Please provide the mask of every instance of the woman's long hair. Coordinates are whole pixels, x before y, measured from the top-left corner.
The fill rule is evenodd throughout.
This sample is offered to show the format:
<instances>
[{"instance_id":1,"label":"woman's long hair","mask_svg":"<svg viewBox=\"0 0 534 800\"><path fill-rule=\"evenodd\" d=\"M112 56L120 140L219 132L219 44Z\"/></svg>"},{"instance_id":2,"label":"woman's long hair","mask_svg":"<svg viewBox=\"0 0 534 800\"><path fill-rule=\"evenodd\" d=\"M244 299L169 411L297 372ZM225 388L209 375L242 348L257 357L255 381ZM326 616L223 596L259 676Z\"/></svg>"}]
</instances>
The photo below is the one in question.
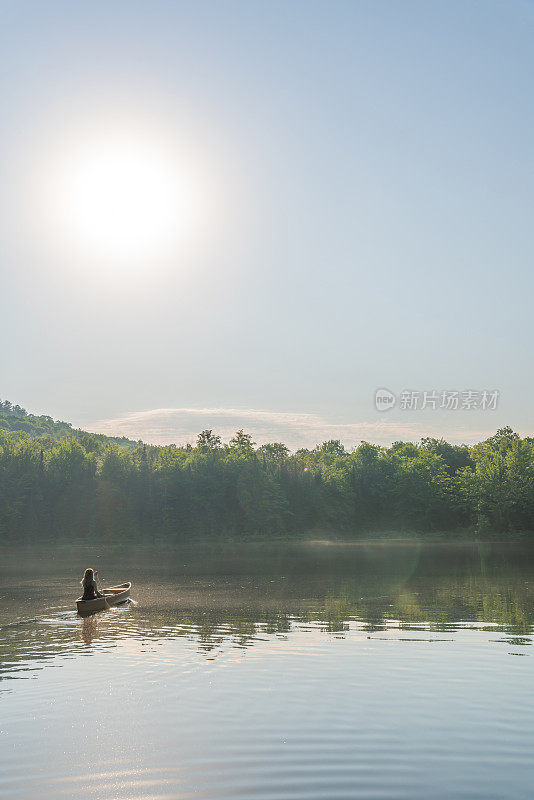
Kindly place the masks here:
<instances>
[{"instance_id":1,"label":"woman's long hair","mask_svg":"<svg viewBox=\"0 0 534 800\"><path fill-rule=\"evenodd\" d=\"M94 583L94 573L93 569L89 568L88 567L85 571L82 581L80 581L81 585L85 587Z\"/></svg>"}]
</instances>

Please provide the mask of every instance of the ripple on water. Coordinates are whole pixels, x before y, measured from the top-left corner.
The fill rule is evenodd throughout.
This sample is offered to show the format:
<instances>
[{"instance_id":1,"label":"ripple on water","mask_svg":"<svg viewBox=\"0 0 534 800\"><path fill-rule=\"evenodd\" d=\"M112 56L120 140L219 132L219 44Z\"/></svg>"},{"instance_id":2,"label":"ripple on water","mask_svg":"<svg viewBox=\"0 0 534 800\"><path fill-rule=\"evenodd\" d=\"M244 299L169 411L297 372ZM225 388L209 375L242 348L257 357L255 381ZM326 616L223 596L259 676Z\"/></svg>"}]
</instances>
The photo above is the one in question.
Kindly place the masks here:
<instances>
[{"instance_id":1,"label":"ripple on water","mask_svg":"<svg viewBox=\"0 0 534 800\"><path fill-rule=\"evenodd\" d=\"M34 594L26 605L19 581L12 614L1 629L0 797L41 800L85 794L95 800L149 800L192 797L217 800L240 797L267 800L333 800L367 798L518 800L530 797L534 740L532 676L528 659L509 657L530 650L534 604L524 580L525 563L520 562L521 580L515 584L498 561L493 576L477 562L463 575L464 557L443 573L441 559L420 579L397 569L399 559L371 554L369 577L362 568L363 551L355 549L352 563L344 553L338 567L305 575L297 564L288 577L195 577L175 587L161 564L154 579L137 579L136 604L80 619L59 580L48 602Z\"/></svg>"}]
</instances>

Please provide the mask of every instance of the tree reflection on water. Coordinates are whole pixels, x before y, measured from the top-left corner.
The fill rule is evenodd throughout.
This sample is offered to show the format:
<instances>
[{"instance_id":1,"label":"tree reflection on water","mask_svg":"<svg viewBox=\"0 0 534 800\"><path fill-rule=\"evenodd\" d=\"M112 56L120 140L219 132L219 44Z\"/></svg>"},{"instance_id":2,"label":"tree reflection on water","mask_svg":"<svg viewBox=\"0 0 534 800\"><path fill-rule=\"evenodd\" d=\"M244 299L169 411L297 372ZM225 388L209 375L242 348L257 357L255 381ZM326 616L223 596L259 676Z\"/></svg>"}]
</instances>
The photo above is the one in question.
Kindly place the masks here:
<instances>
[{"instance_id":1,"label":"tree reflection on water","mask_svg":"<svg viewBox=\"0 0 534 800\"><path fill-rule=\"evenodd\" d=\"M154 553L113 551L104 554L106 573L133 580L132 602L81 619L73 609L78 563L86 564L87 555L58 553L49 578L54 590L35 581L28 552L23 559L17 551L6 552L2 581L5 614L2 626L2 660L0 678L21 677L53 658L112 647L131 637L147 641L186 637L197 642L200 651L213 658L222 647L249 648L268 637L288 635L295 627L312 627L327 634L347 635L353 627L368 633L392 630L421 630L450 633L467 626L483 629L491 625L514 645L529 645L534 622L534 602L529 582L534 566L534 549L517 545L435 545L370 543L354 545L222 545Z\"/></svg>"}]
</instances>

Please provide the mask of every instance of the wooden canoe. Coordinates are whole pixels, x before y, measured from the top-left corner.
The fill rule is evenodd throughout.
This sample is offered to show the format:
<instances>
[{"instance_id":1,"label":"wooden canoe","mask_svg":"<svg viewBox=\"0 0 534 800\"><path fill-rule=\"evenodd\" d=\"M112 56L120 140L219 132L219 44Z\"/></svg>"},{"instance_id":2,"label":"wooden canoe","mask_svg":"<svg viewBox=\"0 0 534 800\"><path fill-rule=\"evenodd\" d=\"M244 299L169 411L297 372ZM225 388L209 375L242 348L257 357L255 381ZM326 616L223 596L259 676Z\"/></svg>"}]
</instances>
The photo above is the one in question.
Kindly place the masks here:
<instances>
[{"instance_id":1,"label":"wooden canoe","mask_svg":"<svg viewBox=\"0 0 534 800\"><path fill-rule=\"evenodd\" d=\"M130 597L131 582L127 582L110 588L104 588L103 592L104 596L83 601L82 597L78 598L76 602L78 611L81 615L95 612L125 602Z\"/></svg>"}]
</instances>

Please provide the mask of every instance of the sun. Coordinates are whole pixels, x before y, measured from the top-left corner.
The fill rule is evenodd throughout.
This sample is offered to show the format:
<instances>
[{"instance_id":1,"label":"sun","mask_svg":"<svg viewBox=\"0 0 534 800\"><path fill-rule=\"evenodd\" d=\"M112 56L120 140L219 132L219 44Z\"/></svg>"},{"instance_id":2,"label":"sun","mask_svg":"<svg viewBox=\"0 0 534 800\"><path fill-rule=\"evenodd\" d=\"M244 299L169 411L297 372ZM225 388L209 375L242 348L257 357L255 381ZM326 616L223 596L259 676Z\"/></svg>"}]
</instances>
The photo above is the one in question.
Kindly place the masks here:
<instances>
[{"instance_id":1,"label":"sun","mask_svg":"<svg viewBox=\"0 0 534 800\"><path fill-rule=\"evenodd\" d=\"M160 258L170 251L185 226L188 211L185 181L171 158L155 146L123 137L109 141L99 141L80 149L65 160L57 180L57 208L64 233L74 247L92 257L104 260L108 263L130 265Z\"/></svg>"}]
</instances>

